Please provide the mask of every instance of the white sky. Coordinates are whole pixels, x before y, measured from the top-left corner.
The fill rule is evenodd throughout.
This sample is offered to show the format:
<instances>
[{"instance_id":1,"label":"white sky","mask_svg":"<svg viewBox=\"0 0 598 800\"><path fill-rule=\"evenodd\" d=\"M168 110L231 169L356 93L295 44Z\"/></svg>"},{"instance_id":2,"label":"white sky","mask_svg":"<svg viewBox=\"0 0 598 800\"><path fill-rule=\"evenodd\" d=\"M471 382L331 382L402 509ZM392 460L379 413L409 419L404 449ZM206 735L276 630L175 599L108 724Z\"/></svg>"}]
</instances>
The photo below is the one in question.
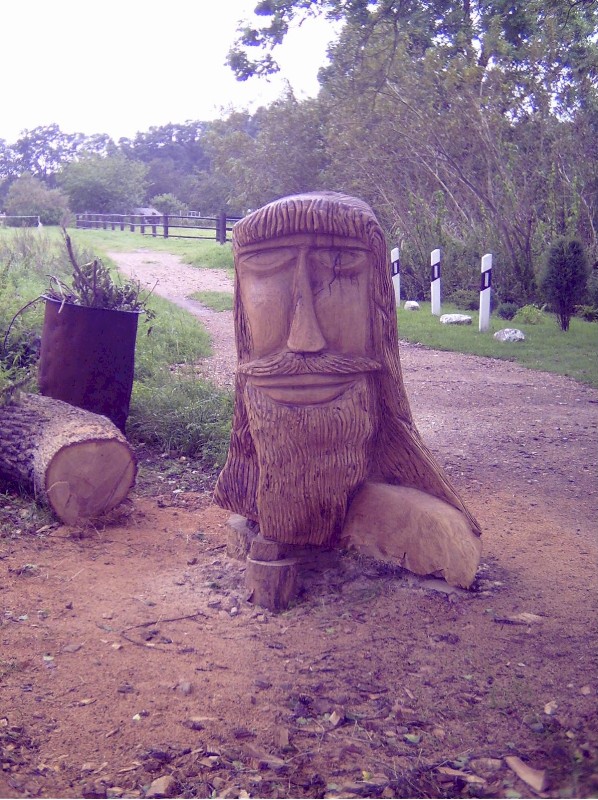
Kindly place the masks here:
<instances>
[{"instance_id":1,"label":"white sky","mask_svg":"<svg viewBox=\"0 0 598 800\"><path fill-rule=\"evenodd\" d=\"M17 0L0 4L0 50L2 57L2 87L0 91L0 138L13 144L23 130L57 122L63 132L107 133L116 141L155 126L221 117L229 107L254 109L277 98L283 92L286 78L299 98L317 95L317 71L325 61L326 46L335 33L326 21L310 21L289 35L289 41L275 51L283 71L272 80L253 78L239 84L224 62L241 18L251 18L256 0L177 0L173 2L146 0Z\"/></svg>"}]
</instances>

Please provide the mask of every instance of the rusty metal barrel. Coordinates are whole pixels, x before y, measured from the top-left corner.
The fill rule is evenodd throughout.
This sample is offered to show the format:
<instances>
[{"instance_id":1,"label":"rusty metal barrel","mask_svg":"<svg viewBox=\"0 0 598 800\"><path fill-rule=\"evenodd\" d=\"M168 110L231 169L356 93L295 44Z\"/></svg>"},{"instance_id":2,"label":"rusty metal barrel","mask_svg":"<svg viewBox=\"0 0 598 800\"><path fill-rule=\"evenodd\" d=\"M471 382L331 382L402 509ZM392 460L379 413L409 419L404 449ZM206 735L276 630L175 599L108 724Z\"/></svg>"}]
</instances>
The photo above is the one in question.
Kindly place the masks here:
<instances>
[{"instance_id":1,"label":"rusty metal barrel","mask_svg":"<svg viewBox=\"0 0 598 800\"><path fill-rule=\"evenodd\" d=\"M87 307L45 298L46 303L40 354L39 381L41 394L108 417L124 433L128 415L134 375L135 346L139 314L135 312Z\"/></svg>"}]
</instances>

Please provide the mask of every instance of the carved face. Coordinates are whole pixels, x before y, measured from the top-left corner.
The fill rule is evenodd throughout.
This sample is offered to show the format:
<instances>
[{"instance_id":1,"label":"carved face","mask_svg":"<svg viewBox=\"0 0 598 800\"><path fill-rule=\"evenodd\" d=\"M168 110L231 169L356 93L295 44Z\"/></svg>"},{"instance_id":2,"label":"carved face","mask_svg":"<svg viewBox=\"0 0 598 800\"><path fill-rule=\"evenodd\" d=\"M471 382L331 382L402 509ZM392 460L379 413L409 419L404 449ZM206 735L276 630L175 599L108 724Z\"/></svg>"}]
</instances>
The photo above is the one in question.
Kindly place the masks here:
<instances>
[{"instance_id":1,"label":"carved face","mask_svg":"<svg viewBox=\"0 0 598 800\"><path fill-rule=\"evenodd\" d=\"M370 281L373 259L367 246L359 240L321 234L296 234L240 248L237 254L237 269L241 296L251 334L251 359L259 359L281 353L293 353L308 357L328 354L359 357L368 355L371 349L370 298ZM301 404L327 402L339 394L356 379L356 375L326 372L326 366L302 375L261 375L250 379L276 401Z\"/></svg>"}]
</instances>

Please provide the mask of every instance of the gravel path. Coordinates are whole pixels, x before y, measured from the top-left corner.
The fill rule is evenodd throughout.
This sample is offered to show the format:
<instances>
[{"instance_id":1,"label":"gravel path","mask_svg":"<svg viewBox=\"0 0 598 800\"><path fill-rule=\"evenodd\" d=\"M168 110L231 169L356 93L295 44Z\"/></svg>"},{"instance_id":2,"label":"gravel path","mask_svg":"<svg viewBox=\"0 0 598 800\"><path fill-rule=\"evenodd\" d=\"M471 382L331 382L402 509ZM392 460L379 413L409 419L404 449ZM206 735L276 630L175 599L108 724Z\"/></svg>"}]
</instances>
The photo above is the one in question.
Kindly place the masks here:
<instances>
[{"instance_id":1,"label":"gravel path","mask_svg":"<svg viewBox=\"0 0 598 800\"><path fill-rule=\"evenodd\" d=\"M154 287L154 292L199 317L211 336L213 355L199 362L197 366L199 374L222 388L233 388L236 359L232 311L216 312L189 297L197 291L233 292L233 281L224 269L198 269L183 263L179 256L148 250L138 250L130 253L114 252L107 253L123 274L140 282L142 286Z\"/></svg>"}]
</instances>

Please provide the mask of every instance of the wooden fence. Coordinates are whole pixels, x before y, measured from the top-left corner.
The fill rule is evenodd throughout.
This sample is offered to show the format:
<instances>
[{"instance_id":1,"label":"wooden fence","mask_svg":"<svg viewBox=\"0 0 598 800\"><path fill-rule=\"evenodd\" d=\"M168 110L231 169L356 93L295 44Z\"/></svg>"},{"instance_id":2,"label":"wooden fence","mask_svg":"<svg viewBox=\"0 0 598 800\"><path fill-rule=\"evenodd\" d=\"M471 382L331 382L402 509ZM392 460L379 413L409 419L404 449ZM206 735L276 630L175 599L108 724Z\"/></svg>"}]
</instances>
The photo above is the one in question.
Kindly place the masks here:
<instances>
[{"instance_id":1,"label":"wooden fence","mask_svg":"<svg viewBox=\"0 0 598 800\"><path fill-rule=\"evenodd\" d=\"M76 216L76 228L129 231L133 232L137 230L144 235L158 236L166 238L211 239L223 244L227 242L233 225L239 218L228 218L224 213L216 217L195 217L179 215L99 214L84 213Z\"/></svg>"}]
</instances>

